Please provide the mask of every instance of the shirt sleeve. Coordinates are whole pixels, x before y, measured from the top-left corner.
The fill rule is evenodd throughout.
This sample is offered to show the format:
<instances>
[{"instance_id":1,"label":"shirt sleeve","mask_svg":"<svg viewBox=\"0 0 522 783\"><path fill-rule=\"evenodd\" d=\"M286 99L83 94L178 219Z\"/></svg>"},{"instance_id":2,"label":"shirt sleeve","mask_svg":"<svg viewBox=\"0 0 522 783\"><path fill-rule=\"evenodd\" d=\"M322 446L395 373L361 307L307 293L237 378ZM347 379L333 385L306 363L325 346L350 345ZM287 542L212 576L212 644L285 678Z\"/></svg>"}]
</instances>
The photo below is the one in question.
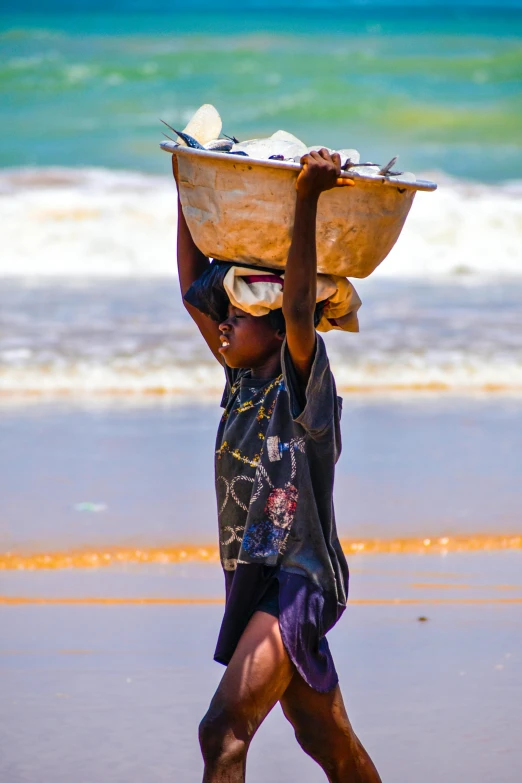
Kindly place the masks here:
<instances>
[{"instance_id":1,"label":"shirt sleeve","mask_svg":"<svg viewBox=\"0 0 522 783\"><path fill-rule=\"evenodd\" d=\"M282 362L283 376L289 399L292 418L306 430L312 437L317 438L333 427L338 427L341 413L342 400L337 395L334 377L331 371L324 340L316 333L316 348L309 379L305 387L299 379L291 358L285 338L282 349Z\"/></svg>"}]
</instances>

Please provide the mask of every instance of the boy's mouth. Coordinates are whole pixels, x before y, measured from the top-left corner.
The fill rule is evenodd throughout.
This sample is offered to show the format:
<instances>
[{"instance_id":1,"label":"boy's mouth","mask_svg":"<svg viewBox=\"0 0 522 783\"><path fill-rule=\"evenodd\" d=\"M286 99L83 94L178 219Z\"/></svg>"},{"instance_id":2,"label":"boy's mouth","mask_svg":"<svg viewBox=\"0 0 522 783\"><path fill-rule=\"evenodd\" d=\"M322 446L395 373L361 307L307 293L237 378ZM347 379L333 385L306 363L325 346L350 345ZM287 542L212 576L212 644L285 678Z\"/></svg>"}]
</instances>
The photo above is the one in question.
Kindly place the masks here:
<instances>
[{"instance_id":1,"label":"boy's mouth","mask_svg":"<svg viewBox=\"0 0 522 783\"><path fill-rule=\"evenodd\" d=\"M230 345L229 339L224 336L220 336L221 345L218 350L221 352L227 349Z\"/></svg>"}]
</instances>

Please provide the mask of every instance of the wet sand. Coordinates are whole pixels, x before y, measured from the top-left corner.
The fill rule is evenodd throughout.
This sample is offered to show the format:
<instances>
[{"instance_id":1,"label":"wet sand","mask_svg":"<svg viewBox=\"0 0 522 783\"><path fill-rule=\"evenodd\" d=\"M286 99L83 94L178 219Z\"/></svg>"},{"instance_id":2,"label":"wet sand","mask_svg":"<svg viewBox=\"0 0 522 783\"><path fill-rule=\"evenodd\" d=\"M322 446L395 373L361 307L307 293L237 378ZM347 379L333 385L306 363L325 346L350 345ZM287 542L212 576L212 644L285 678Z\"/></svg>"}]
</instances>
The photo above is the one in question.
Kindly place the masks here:
<instances>
[{"instance_id":1,"label":"wet sand","mask_svg":"<svg viewBox=\"0 0 522 783\"><path fill-rule=\"evenodd\" d=\"M0 409L0 476L2 503L0 522L0 779L6 783L93 783L164 782L196 783L202 778L196 727L224 669L211 660L223 608L223 577L209 547L215 546L215 514L212 484L212 446L219 409L203 405L179 406L167 401L133 405L120 403L4 404ZM336 498L340 534L349 541L365 540L367 548L356 546L349 556L351 574L349 610L329 636L352 721L387 783L489 782L518 783L522 761L519 738L522 671L521 445L522 400L491 396L470 398L423 396L381 399L346 395L343 422L344 452L337 475ZM278 707L258 732L249 756L248 783L325 780L320 770L301 753ZM98 560L64 562L71 551L97 556ZM130 555L120 561L103 559L108 550ZM175 555L146 562L151 551ZM415 540L415 547L400 551L400 541ZM195 555L183 562L184 545Z\"/></svg>"},{"instance_id":2,"label":"wet sand","mask_svg":"<svg viewBox=\"0 0 522 783\"><path fill-rule=\"evenodd\" d=\"M224 669L211 660L223 606L203 601L220 596L222 580L218 565L186 565L3 574L2 594L36 600L51 598L56 604L1 605L0 681L3 696L0 708L0 776L4 782L122 783L132 781L197 783L202 777L196 732L197 724ZM437 783L441 780L516 783L522 762L519 737L521 691L522 607L521 553L506 552L485 554L362 556L352 565L352 601L342 620L329 636L352 722L377 764L386 783ZM324 780L321 771L301 753L278 707L260 729L250 752L248 772L249 783L296 781L314 783ZM139 604L140 599L184 600L199 596L202 604ZM119 604L103 603L109 597L118 598ZM79 604L59 603L74 598Z\"/></svg>"},{"instance_id":3,"label":"wet sand","mask_svg":"<svg viewBox=\"0 0 522 783\"><path fill-rule=\"evenodd\" d=\"M64 401L28 405L1 405L0 410L0 489L3 509L0 518L0 550L40 551L115 545L122 547L151 547L178 544L216 544L216 513L213 483L213 446L220 411L216 404L180 404L168 399L139 404L124 400L76 403ZM408 398L346 395L342 420L343 452L337 469L335 497L339 534L343 538L392 539L408 536L429 537L520 534L522 514L522 438L522 399L497 396L458 397L416 394ZM84 502L96 510L81 510Z\"/></svg>"}]
</instances>

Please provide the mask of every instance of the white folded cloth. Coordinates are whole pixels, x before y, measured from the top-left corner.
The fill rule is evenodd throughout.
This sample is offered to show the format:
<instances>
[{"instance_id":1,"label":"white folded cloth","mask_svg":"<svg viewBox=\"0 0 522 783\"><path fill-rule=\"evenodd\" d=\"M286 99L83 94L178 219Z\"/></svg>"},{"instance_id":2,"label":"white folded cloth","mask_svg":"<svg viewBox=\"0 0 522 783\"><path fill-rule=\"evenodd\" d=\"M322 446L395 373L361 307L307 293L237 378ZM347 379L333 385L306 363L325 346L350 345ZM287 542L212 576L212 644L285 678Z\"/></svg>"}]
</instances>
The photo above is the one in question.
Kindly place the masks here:
<instances>
[{"instance_id":1,"label":"white folded cloth","mask_svg":"<svg viewBox=\"0 0 522 783\"><path fill-rule=\"evenodd\" d=\"M232 305L254 316L266 315L272 310L281 308L283 303L284 273L280 274L274 271L249 267L232 266L224 277L223 284L226 293ZM325 302L322 317L317 327L318 331L326 332L335 329L352 332L359 332L359 326L357 312L361 305L361 300L352 284L344 277L325 274L317 274L317 302Z\"/></svg>"}]
</instances>

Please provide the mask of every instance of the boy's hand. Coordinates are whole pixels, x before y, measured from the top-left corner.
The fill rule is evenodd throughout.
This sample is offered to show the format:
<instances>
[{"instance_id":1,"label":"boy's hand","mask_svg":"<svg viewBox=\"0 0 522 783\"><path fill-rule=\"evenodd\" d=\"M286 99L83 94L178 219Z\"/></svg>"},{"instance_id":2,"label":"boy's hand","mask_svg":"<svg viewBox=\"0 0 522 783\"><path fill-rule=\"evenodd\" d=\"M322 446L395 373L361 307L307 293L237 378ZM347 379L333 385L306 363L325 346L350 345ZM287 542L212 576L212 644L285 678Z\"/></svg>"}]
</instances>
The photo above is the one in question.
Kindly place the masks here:
<instances>
[{"instance_id":1,"label":"boy's hand","mask_svg":"<svg viewBox=\"0 0 522 783\"><path fill-rule=\"evenodd\" d=\"M296 189L300 197L318 199L321 192L337 187L354 185L354 180L340 177L341 169L341 161L339 153L334 153L330 156L329 152L323 148L319 152L313 151L303 156L300 162L303 167L296 181Z\"/></svg>"}]
</instances>

